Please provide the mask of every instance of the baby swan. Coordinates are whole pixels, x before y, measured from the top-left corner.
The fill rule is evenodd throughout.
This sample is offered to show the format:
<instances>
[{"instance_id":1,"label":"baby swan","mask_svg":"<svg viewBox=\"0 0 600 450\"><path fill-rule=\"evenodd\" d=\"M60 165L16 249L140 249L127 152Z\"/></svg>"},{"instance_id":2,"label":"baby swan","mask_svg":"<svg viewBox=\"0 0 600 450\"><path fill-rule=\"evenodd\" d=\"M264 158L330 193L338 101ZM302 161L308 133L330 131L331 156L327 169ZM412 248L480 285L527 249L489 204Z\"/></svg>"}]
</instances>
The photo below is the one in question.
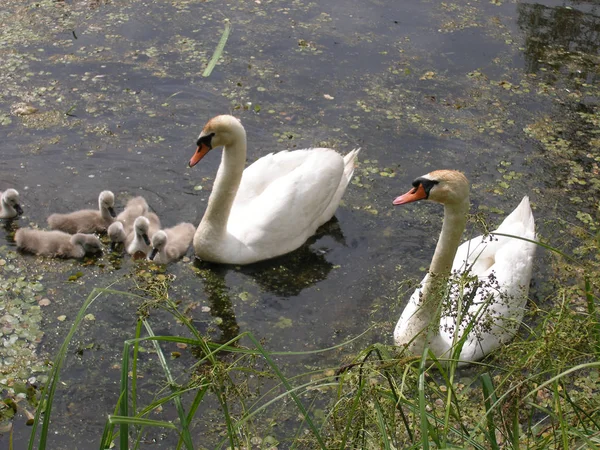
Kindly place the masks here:
<instances>
[{"instance_id":1,"label":"baby swan","mask_svg":"<svg viewBox=\"0 0 600 450\"><path fill-rule=\"evenodd\" d=\"M89 234L78 233L73 235L60 231L46 231L27 228L22 228L16 231L15 238L18 247L24 251L41 256L45 256L67 258L81 258L90 253L97 253L102 251L102 245L97 236Z\"/></svg>"},{"instance_id":2,"label":"baby swan","mask_svg":"<svg viewBox=\"0 0 600 450\"><path fill-rule=\"evenodd\" d=\"M112 250L116 249L119 244L125 244L127 237L124 227L123 223L119 221L115 221L109 226L107 230L107 234L111 242L111 248Z\"/></svg>"},{"instance_id":3,"label":"baby swan","mask_svg":"<svg viewBox=\"0 0 600 450\"><path fill-rule=\"evenodd\" d=\"M137 217L142 216L146 216L149 210L148 204L144 198L140 196L136 196L128 200L128 201L124 210L116 216L116 221L123 223L123 229L125 236L129 235L133 229L134 223Z\"/></svg>"},{"instance_id":4,"label":"baby swan","mask_svg":"<svg viewBox=\"0 0 600 450\"><path fill-rule=\"evenodd\" d=\"M177 260L183 256L187 251L192 241L195 231L195 226L190 223L181 223L173 227L158 231L152 238L152 243L153 249L148 259L160 264L167 264Z\"/></svg>"},{"instance_id":5,"label":"baby swan","mask_svg":"<svg viewBox=\"0 0 600 450\"><path fill-rule=\"evenodd\" d=\"M99 210L81 210L66 214L53 214L48 217L47 221L50 228L63 231L71 234L78 233L92 233L96 232L101 233L106 232L107 228L114 220L115 215L114 206L114 194L110 191L102 191L99 196Z\"/></svg>"},{"instance_id":6,"label":"baby swan","mask_svg":"<svg viewBox=\"0 0 600 450\"><path fill-rule=\"evenodd\" d=\"M126 242L127 250L128 253L134 256L140 252L143 253L144 257L151 251L151 242L150 240L155 233L160 229L160 221L157 215L153 213L148 213L147 216L141 216L135 219L133 229L133 233L127 237L127 241L129 241L131 236L134 238L130 242Z\"/></svg>"},{"instance_id":7,"label":"baby swan","mask_svg":"<svg viewBox=\"0 0 600 450\"><path fill-rule=\"evenodd\" d=\"M0 219L10 219L22 214L24 213L19 203L19 193L14 189L8 189L5 191L0 193Z\"/></svg>"},{"instance_id":8,"label":"baby swan","mask_svg":"<svg viewBox=\"0 0 600 450\"><path fill-rule=\"evenodd\" d=\"M126 248L133 239L133 234L132 234L134 222L137 217L147 215L149 208L145 199L141 196L137 196L128 201L124 210L118 214L114 222L108 227L107 232L108 236L111 241L111 247L112 249L116 248L118 244L124 244Z\"/></svg>"}]
</instances>

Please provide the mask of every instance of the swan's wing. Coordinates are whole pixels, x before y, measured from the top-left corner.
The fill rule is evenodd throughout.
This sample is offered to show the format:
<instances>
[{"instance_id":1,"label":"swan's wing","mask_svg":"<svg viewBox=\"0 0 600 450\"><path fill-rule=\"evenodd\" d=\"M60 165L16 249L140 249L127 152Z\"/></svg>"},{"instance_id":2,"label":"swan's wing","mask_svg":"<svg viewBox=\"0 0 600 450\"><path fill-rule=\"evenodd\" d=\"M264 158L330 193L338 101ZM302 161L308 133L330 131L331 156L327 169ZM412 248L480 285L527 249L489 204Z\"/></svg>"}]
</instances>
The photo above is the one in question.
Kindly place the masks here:
<instances>
[{"instance_id":1,"label":"swan's wing","mask_svg":"<svg viewBox=\"0 0 600 450\"><path fill-rule=\"evenodd\" d=\"M268 248L281 248L289 246L293 249L305 241L308 236L314 233L313 226L316 219L321 216L330 203L337 190L344 171L344 164L341 155L330 149L312 149L272 154L260 159L245 170L228 222L228 231L248 247L258 246L261 252L268 252Z\"/></svg>"},{"instance_id":2,"label":"swan's wing","mask_svg":"<svg viewBox=\"0 0 600 450\"><path fill-rule=\"evenodd\" d=\"M489 237L479 236L466 242L459 247L453 266L453 272L462 272L467 264L471 268L470 273L476 276L477 287L463 295L463 299L467 299L468 315L462 322L463 329L472 317L477 317L478 326L468 337L461 354L462 359L471 360L478 359L512 338L516 332L523 318L531 277L536 244L522 239L496 235L492 233ZM519 206L505 219L496 232L531 240L535 240L535 222L526 196ZM456 313L443 316L440 329L450 343L453 335L452 331L456 322Z\"/></svg>"},{"instance_id":3,"label":"swan's wing","mask_svg":"<svg viewBox=\"0 0 600 450\"><path fill-rule=\"evenodd\" d=\"M243 173L238 192L234 201L234 209L237 204L242 205L246 205L255 198L260 195L273 183L278 179L286 177L292 172L302 168L309 160L315 156L315 152L331 152L334 150L326 149L303 149L290 152L286 150L276 153L272 153L260 158L245 169Z\"/></svg>"}]
</instances>

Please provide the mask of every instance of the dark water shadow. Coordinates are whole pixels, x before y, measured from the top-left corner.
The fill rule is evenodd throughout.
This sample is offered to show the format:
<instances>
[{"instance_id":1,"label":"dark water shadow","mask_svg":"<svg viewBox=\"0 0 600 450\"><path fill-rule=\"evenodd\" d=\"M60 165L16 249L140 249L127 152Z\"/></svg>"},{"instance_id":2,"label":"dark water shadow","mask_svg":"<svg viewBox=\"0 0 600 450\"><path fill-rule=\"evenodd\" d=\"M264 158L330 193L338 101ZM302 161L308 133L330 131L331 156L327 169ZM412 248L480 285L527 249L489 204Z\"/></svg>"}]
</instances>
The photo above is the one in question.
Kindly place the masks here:
<instances>
[{"instance_id":1,"label":"dark water shadow","mask_svg":"<svg viewBox=\"0 0 600 450\"><path fill-rule=\"evenodd\" d=\"M226 342L236 337L239 333L240 327L237 322L229 288L226 282L226 276L231 271L240 273L252 279L260 288L263 292L286 298L298 296L304 289L311 287L327 278L334 265L326 260L327 248L315 246L320 238L327 236L345 246L345 239L337 219L334 218L318 229L316 234L310 238L299 249L279 257L246 266L240 266L210 263L196 259L194 265L198 271L198 276L202 279L207 297L211 306L210 315L220 318L217 326L221 332L221 336L216 340L220 342Z\"/></svg>"}]
</instances>

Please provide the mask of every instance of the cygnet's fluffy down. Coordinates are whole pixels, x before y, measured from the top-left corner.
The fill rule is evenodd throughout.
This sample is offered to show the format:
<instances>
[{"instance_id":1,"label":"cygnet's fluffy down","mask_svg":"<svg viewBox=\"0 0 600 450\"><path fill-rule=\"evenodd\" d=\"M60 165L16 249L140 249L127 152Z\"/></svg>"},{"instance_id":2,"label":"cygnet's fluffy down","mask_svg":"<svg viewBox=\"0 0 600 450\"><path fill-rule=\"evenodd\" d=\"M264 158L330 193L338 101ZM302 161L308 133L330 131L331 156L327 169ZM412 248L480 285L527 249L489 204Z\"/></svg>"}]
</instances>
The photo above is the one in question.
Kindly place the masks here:
<instances>
[{"instance_id":1,"label":"cygnet's fluffy down","mask_svg":"<svg viewBox=\"0 0 600 450\"><path fill-rule=\"evenodd\" d=\"M24 214L19 202L19 193L14 189L8 189L5 191L0 193L0 219L10 219L22 214Z\"/></svg>"},{"instance_id":2,"label":"cygnet's fluffy down","mask_svg":"<svg viewBox=\"0 0 600 450\"><path fill-rule=\"evenodd\" d=\"M129 235L133 229L135 219L140 216L146 216L149 210L148 204L144 198L140 196L132 198L128 201L124 210L116 216L116 221L122 222L125 236Z\"/></svg>"},{"instance_id":3,"label":"cygnet's fluffy down","mask_svg":"<svg viewBox=\"0 0 600 450\"><path fill-rule=\"evenodd\" d=\"M107 230L107 234L111 242L111 249L115 249L119 243L124 245L127 238L124 227L123 223L119 221L115 221L109 226Z\"/></svg>"},{"instance_id":4,"label":"cygnet's fluffy down","mask_svg":"<svg viewBox=\"0 0 600 450\"><path fill-rule=\"evenodd\" d=\"M47 221L50 228L63 231L71 234L78 233L104 233L113 222L115 217L114 204L114 194L110 191L102 191L99 196L99 210L81 210L66 214L53 214L48 217Z\"/></svg>"},{"instance_id":5,"label":"cygnet's fluffy down","mask_svg":"<svg viewBox=\"0 0 600 450\"><path fill-rule=\"evenodd\" d=\"M69 258L81 258L88 254L102 252L102 245L97 236L89 234L78 233L73 235L60 231L46 231L27 228L22 228L16 231L15 238L18 249L42 256Z\"/></svg>"},{"instance_id":6,"label":"cygnet's fluffy down","mask_svg":"<svg viewBox=\"0 0 600 450\"><path fill-rule=\"evenodd\" d=\"M160 220L156 214L152 213L147 213L147 215L136 218L134 223L133 232L127 237L126 244L128 253L134 256L139 253L143 253L144 257L149 254L150 250L152 249L150 240L153 236L160 228ZM132 238L131 242L128 242L131 236Z\"/></svg>"},{"instance_id":7,"label":"cygnet's fluffy down","mask_svg":"<svg viewBox=\"0 0 600 450\"><path fill-rule=\"evenodd\" d=\"M158 231L152 238L152 242L153 250L148 259L160 264L167 264L180 258L186 253L192 241L195 231L194 225L190 223L181 223L173 227Z\"/></svg>"}]
</instances>

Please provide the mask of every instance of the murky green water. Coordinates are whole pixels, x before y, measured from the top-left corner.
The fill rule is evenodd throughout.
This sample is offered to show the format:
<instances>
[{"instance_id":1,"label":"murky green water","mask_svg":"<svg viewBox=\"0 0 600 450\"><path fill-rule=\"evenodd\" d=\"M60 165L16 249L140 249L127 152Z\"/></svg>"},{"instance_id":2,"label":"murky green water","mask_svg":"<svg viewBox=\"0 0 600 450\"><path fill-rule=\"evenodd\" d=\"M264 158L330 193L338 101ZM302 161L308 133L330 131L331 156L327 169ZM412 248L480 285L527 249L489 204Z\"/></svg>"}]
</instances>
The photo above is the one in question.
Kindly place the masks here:
<instances>
[{"instance_id":1,"label":"murky green water","mask_svg":"<svg viewBox=\"0 0 600 450\"><path fill-rule=\"evenodd\" d=\"M267 1L28 1L5 0L0 16L0 132L4 135L0 164L0 190L15 186L21 193L26 214L17 224L43 226L49 213L93 206L100 190L112 189L121 207L129 195L143 195L167 227L181 221L200 222L220 158L213 153L192 170L186 167L200 128L211 116L230 112L241 118L248 133L249 161L276 150L328 145L343 153L362 146L360 165L336 217L317 237L292 255L246 268L200 266L185 261L168 267L175 276L172 296L194 307L198 327L220 339L241 331L252 331L270 350L311 350L336 345L374 325L363 339L332 354L278 360L289 375L313 368L336 367L357 349L375 340L391 343L391 331L407 297L397 299L397 284L409 278L420 279L434 249L442 213L434 204L394 209L390 200L407 190L413 178L437 168L461 168L473 182L472 208L494 224L526 194L531 195L541 235L556 239L561 217L583 226L597 214L600 116L598 110L600 8L590 1L528 3L511 1ZM117 400L121 343L134 334L137 303L113 295L97 302L69 354L52 424L52 448L93 448ZM84 298L93 287L131 288L135 265L127 258L117 267L106 256L93 265L18 256L16 264L29 281L40 275L50 305L42 307L40 358L52 357ZM208 79L200 76L218 42L226 17L234 26L220 62ZM182 327L156 312L156 334L178 334ZM30 430L21 417L14 420L16 449L24 448ZM0 228L0 256L12 255L11 233ZM153 448L173 448L173 437L152 432ZM37 107L39 112L22 117L12 114L22 102ZM144 359L148 388L152 387L153 354ZM216 441L210 430L199 432L198 443ZM533 285L542 286L549 275L540 267ZM193 357L183 354L181 368L193 362ZM66 280L78 271L84 274L73 283ZM0 266L0 277L15 277ZM210 271L210 282L201 274Z\"/></svg>"}]
</instances>

